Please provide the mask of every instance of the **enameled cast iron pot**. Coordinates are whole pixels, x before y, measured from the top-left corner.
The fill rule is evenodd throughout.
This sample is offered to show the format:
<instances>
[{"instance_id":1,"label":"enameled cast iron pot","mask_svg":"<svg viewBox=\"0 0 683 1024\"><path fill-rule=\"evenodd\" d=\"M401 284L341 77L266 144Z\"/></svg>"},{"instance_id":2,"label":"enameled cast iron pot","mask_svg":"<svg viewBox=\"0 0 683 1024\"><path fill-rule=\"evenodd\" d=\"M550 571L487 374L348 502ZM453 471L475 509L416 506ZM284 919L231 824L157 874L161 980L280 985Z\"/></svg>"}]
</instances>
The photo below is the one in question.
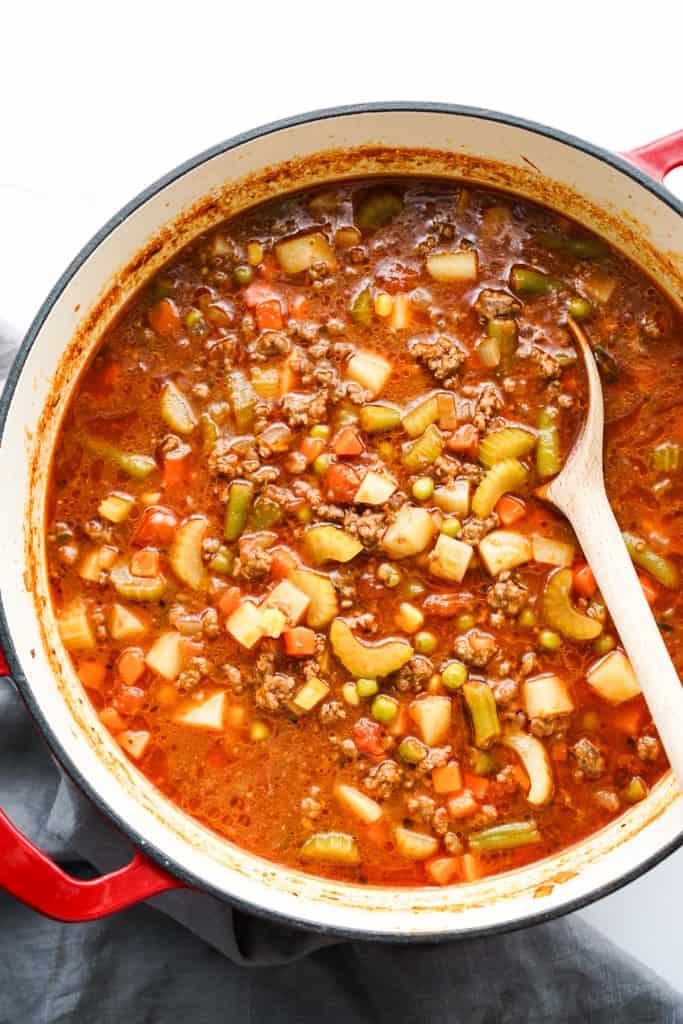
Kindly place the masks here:
<instances>
[{"instance_id":1,"label":"enameled cast iron pot","mask_svg":"<svg viewBox=\"0 0 683 1024\"><path fill-rule=\"evenodd\" d=\"M548 128L484 110L429 104L378 104L312 113L260 128L221 144L180 167L142 193L104 226L67 269L41 308L16 358L0 407L0 597L0 637L12 677L59 761L93 802L131 839L139 851L129 866L94 881L80 882L67 877L0 814L0 885L40 911L63 920L93 919L170 888L195 887L250 910L318 930L367 938L438 939L506 930L574 909L622 885L662 859L683 842L683 801L670 774L645 799L598 833L555 856L507 874L451 888L391 889L335 883L277 866L237 848L191 819L166 799L130 763L99 722L62 647L49 604L43 533L44 503L50 458L59 423L80 373L111 320L135 289L180 247L224 217L269 196L334 178L391 173L428 174L467 179L520 194L560 210L602 234L653 276L673 300L683 305L683 205L659 183L670 169L683 163L683 132L620 157Z\"/></svg>"}]
</instances>

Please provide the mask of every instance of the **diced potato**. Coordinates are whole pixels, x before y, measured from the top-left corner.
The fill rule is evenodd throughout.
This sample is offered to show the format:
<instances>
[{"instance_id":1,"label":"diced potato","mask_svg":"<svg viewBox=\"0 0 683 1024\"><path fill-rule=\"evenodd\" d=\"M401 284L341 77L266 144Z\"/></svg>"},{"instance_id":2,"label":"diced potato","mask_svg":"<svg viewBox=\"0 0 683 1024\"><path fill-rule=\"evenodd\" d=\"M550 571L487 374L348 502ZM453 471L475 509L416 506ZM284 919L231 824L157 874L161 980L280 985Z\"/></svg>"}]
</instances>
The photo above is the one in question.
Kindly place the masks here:
<instances>
[{"instance_id":1,"label":"diced potato","mask_svg":"<svg viewBox=\"0 0 683 1024\"><path fill-rule=\"evenodd\" d=\"M309 269L318 261L324 261L332 271L336 268L336 261L333 251L326 238L321 232L313 232L277 243L275 247L275 254L282 270L289 274L297 274Z\"/></svg>"},{"instance_id":2,"label":"diced potato","mask_svg":"<svg viewBox=\"0 0 683 1024\"><path fill-rule=\"evenodd\" d=\"M473 549L470 545L441 533L429 557L428 567L431 574L443 579L456 582L461 582L465 575L472 559Z\"/></svg>"},{"instance_id":3,"label":"diced potato","mask_svg":"<svg viewBox=\"0 0 683 1024\"><path fill-rule=\"evenodd\" d=\"M124 521L129 515L135 503L135 498L132 496L123 492L113 492L103 498L98 507L98 511L99 515L113 523L117 524Z\"/></svg>"},{"instance_id":4,"label":"diced potato","mask_svg":"<svg viewBox=\"0 0 683 1024\"><path fill-rule=\"evenodd\" d=\"M398 851L405 857L414 860L426 860L437 852L440 843L435 837L409 829L397 826L394 831L395 840Z\"/></svg>"},{"instance_id":5,"label":"diced potato","mask_svg":"<svg viewBox=\"0 0 683 1024\"><path fill-rule=\"evenodd\" d=\"M186 435L192 433L198 423L198 419L189 399L173 381L168 381L164 386L161 393L161 416L174 432Z\"/></svg>"},{"instance_id":6,"label":"diced potato","mask_svg":"<svg viewBox=\"0 0 683 1024\"><path fill-rule=\"evenodd\" d=\"M469 480L456 480L453 484L436 488L433 498L435 505L443 512L465 518L470 512L470 496L471 486Z\"/></svg>"},{"instance_id":7,"label":"diced potato","mask_svg":"<svg viewBox=\"0 0 683 1024\"><path fill-rule=\"evenodd\" d=\"M553 673L545 673L525 680L522 686L525 709L528 718L552 718L556 716L571 713L574 709L574 704L565 682Z\"/></svg>"},{"instance_id":8,"label":"diced potato","mask_svg":"<svg viewBox=\"0 0 683 1024\"><path fill-rule=\"evenodd\" d=\"M261 615L261 610L252 601L243 601L227 620L226 629L243 647L250 649L264 636Z\"/></svg>"},{"instance_id":9,"label":"diced potato","mask_svg":"<svg viewBox=\"0 0 683 1024\"><path fill-rule=\"evenodd\" d=\"M586 678L590 686L604 699L613 704L618 704L631 699L641 693L641 689L629 660L621 650L616 649L609 653L589 668Z\"/></svg>"},{"instance_id":10,"label":"diced potato","mask_svg":"<svg viewBox=\"0 0 683 1024\"><path fill-rule=\"evenodd\" d=\"M503 571L512 569L532 559L532 549L531 542L528 537L511 530L500 529L492 531L480 541L478 548L479 555L487 571L494 577Z\"/></svg>"},{"instance_id":11,"label":"diced potato","mask_svg":"<svg viewBox=\"0 0 683 1024\"><path fill-rule=\"evenodd\" d=\"M393 557L400 558L412 556L420 553L426 549L432 541L436 528L432 517L427 509L405 505L399 512L395 520L386 530L381 541L382 548Z\"/></svg>"},{"instance_id":12,"label":"diced potato","mask_svg":"<svg viewBox=\"0 0 683 1024\"><path fill-rule=\"evenodd\" d=\"M297 568L288 575L294 586L308 596L310 601L307 612L306 621L308 626L314 629L318 629L330 623L337 614L339 609L334 585L331 579L325 574L304 568Z\"/></svg>"},{"instance_id":13,"label":"diced potato","mask_svg":"<svg viewBox=\"0 0 683 1024\"><path fill-rule=\"evenodd\" d=\"M471 250L431 254L426 261L426 267L429 274L433 279L440 282L469 281L476 280L478 275L478 256L476 250Z\"/></svg>"},{"instance_id":14,"label":"diced potato","mask_svg":"<svg viewBox=\"0 0 683 1024\"><path fill-rule=\"evenodd\" d=\"M380 506L384 504L394 492L397 486L396 481L387 474L370 470L366 474L354 498L354 503Z\"/></svg>"},{"instance_id":15,"label":"diced potato","mask_svg":"<svg viewBox=\"0 0 683 1024\"><path fill-rule=\"evenodd\" d=\"M183 725L215 731L223 731L224 725L226 695L223 690L211 695L200 702L192 701L185 704L182 710L174 715L174 721Z\"/></svg>"},{"instance_id":16,"label":"diced potato","mask_svg":"<svg viewBox=\"0 0 683 1024\"><path fill-rule=\"evenodd\" d=\"M375 679L385 676L400 669L414 655L413 647L406 640L384 640L377 643L369 643L357 639L346 622L341 618L335 618L330 627L330 643L335 654L353 677Z\"/></svg>"},{"instance_id":17,"label":"diced potato","mask_svg":"<svg viewBox=\"0 0 683 1024\"><path fill-rule=\"evenodd\" d=\"M575 547L570 543L534 534L531 538L533 560L539 563L552 565L560 567L568 567L572 565L575 555Z\"/></svg>"},{"instance_id":18,"label":"diced potato","mask_svg":"<svg viewBox=\"0 0 683 1024\"><path fill-rule=\"evenodd\" d=\"M208 582L208 573L203 560L203 541L208 525L208 519L204 516L197 515L187 519L177 528L169 553L169 563L180 580L193 590L200 590L205 588Z\"/></svg>"},{"instance_id":19,"label":"diced potato","mask_svg":"<svg viewBox=\"0 0 683 1024\"><path fill-rule=\"evenodd\" d=\"M326 561L348 562L363 550L363 545L356 537L337 526L325 524L313 527L306 531L303 541L306 551L316 564L321 564Z\"/></svg>"},{"instance_id":20,"label":"diced potato","mask_svg":"<svg viewBox=\"0 0 683 1024\"><path fill-rule=\"evenodd\" d=\"M282 580L270 593L261 608L268 609L278 609L283 612L290 626L298 625L309 607L310 600L309 596L288 580Z\"/></svg>"},{"instance_id":21,"label":"diced potato","mask_svg":"<svg viewBox=\"0 0 683 1024\"><path fill-rule=\"evenodd\" d=\"M424 742L429 746L436 746L445 740L450 732L452 704L450 697L437 695L429 695L411 703L409 709L410 715L419 727Z\"/></svg>"},{"instance_id":22,"label":"diced potato","mask_svg":"<svg viewBox=\"0 0 683 1024\"><path fill-rule=\"evenodd\" d=\"M380 394L387 382L392 371L392 364L379 354L368 350L361 350L352 356L347 365L347 375L368 390L373 398Z\"/></svg>"},{"instance_id":23,"label":"diced potato","mask_svg":"<svg viewBox=\"0 0 683 1024\"><path fill-rule=\"evenodd\" d=\"M549 802L553 795L554 785L552 770L547 752L542 742L532 735L525 733L512 733L503 736L500 741L505 746L513 750L518 755L529 778L530 787L526 795L527 802L533 806L541 806Z\"/></svg>"},{"instance_id":24,"label":"diced potato","mask_svg":"<svg viewBox=\"0 0 683 1024\"><path fill-rule=\"evenodd\" d=\"M362 822L367 825L372 824L381 818L383 813L380 804L375 801L353 786L339 783L335 788L334 792L337 799L345 809L351 812Z\"/></svg>"},{"instance_id":25,"label":"diced potato","mask_svg":"<svg viewBox=\"0 0 683 1024\"><path fill-rule=\"evenodd\" d=\"M262 609L261 618L261 625L264 635L270 638L279 638L287 627L287 616L279 608L271 607L266 607Z\"/></svg>"},{"instance_id":26,"label":"diced potato","mask_svg":"<svg viewBox=\"0 0 683 1024\"><path fill-rule=\"evenodd\" d=\"M179 632L173 630L161 634L149 650L145 658L145 662L151 670L170 681L175 680L180 674L184 666L184 656L182 642L183 638Z\"/></svg>"},{"instance_id":27,"label":"diced potato","mask_svg":"<svg viewBox=\"0 0 683 1024\"><path fill-rule=\"evenodd\" d=\"M138 760L142 757L149 744L151 737L150 733L145 730L125 730L117 734L116 739L119 744L133 759Z\"/></svg>"},{"instance_id":28,"label":"diced potato","mask_svg":"<svg viewBox=\"0 0 683 1024\"><path fill-rule=\"evenodd\" d=\"M87 606L81 598L75 598L64 607L57 617L58 630L65 647L69 650L82 650L91 649L96 646L96 637L88 615Z\"/></svg>"},{"instance_id":29,"label":"diced potato","mask_svg":"<svg viewBox=\"0 0 683 1024\"><path fill-rule=\"evenodd\" d=\"M292 701L292 708L299 713L305 713L311 710L327 696L329 692L329 686L322 680L318 678L311 678L299 689Z\"/></svg>"},{"instance_id":30,"label":"diced potato","mask_svg":"<svg viewBox=\"0 0 683 1024\"><path fill-rule=\"evenodd\" d=\"M78 571L79 576L86 581L95 583L100 582L103 573L112 567L118 557L118 552L116 548L108 545L101 545L92 548L86 552L79 566Z\"/></svg>"},{"instance_id":31,"label":"diced potato","mask_svg":"<svg viewBox=\"0 0 683 1024\"><path fill-rule=\"evenodd\" d=\"M125 640L142 638L148 631L148 623L140 616L119 603L114 603L109 614L109 631L112 638L116 640Z\"/></svg>"}]
</instances>

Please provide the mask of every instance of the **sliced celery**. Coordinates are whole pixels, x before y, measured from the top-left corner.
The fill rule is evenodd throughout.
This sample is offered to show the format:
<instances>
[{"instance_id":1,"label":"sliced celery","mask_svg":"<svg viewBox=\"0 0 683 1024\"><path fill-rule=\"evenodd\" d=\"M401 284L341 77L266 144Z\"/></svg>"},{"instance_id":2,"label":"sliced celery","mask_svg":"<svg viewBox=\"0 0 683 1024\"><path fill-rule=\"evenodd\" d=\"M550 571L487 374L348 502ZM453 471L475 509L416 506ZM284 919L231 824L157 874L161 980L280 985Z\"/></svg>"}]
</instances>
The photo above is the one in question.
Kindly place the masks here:
<instances>
[{"instance_id":1,"label":"sliced celery","mask_svg":"<svg viewBox=\"0 0 683 1024\"><path fill-rule=\"evenodd\" d=\"M472 500L472 510L477 517L484 519L491 514L500 498L506 493L517 490L525 484L527 477L527 472L524 466L515 458L509 458L498 462L489 469L486 475L477 488Z\"/></svg>"},{"instance_id":2,"label":"sliced celery","mask_svg":"<svg viewBox=\"0 0 683 1024\"><path fill-rule=\"evenodd\" d=\"M545 585L542 596L542 603L544 618L550 626L566 638L579 641L593 641L602 631L602 623L596 619L577 611L571 603L570 595L573 581L572 569L564 568L552 573Z\"/></svg>"},{"instance_id":3,"label":"sliced celery","mask_svg":"<svg viewBox=\"0 0 683 1024\"><path fill-rule=\"evenodd\" d=\"M242 433L248 432L252 427L254 422L256 401L257 396L252 384L243 372L239 370L233 370L228 375L228 392L233 416L237 430Z\"/></svg>"},{"instance_id":4,"label":"sliced celery","mask_svg":"<svg viewBox=\"0 0 683 1024\"><path fill-rule=\"evenodd\" d=\"M401 461L404 467L412 472L421 470L432 464L440 455L444 446L444 439L438 427L433 422L417 439L403 446Z\"/></svg>"},{"instance_id":5,"label":"sliced celery","mask_svg":"<svg viewBox=\"0 0 683 1024\"><path fill-rule=\"evenodd\" d=\"M623 532L624 541L633 562L639 567L645 570L658 582L668 589L679 589L681 581L679 569L675 563L647 546L643 539L629 532Z\"/></svg>"},{"instance_id":6,"label":"sliced celery","mask_svg":"<svg viewBox=\"0 0 683 1024\"><path fill-rule=\"evenodd\" d=\"M485 748L489 746L501 736L501 726L499 721L495 699L492 690L485 681L472 679L462 685L462 690L472 721L474 736L474 746Z\"/></svg>"},{"instance_id":7,"label":"sliced celery","mask_svg":"<svg viewBox=\"0 0 683 1024\"><path fill-rule=\"evenodd\" d=\"M340 618L335 618L330 628L330 643L335 654L353 677L377 679L396 671L405 665L413 655L413 648L407 641L390 639L374 643L363 642L357 639L346 622Z\"/></svg>"},{"instance_id":8,"label":"sliced celery","mask_svg":"<svg viewBox=\"0 0 683 1024\"><path fill-rule=\"evenodd\" d=\"M536 452L536 466L539 476L544 478L556 475L560 471L562 464L559 433L557 422L557 414L555 410L548 408L540 412L538 423L538 440Z\"/></svg>"},{"instance_id":9,"label":"sliced celery","mask_svg":"<svg viewBox=\"0 0 683 1024\"><path fill-rule=\"evenodd\" d=\"M542 837L535 823L532 819L531 821L511 822L498 825L470 834L468 840L471 849L483 852L507 850L541 842Z\"/></svg>"},{"instance_id":10,"label":"sliced celery","mask_svg":"<svg viewBox=\"0 0 683 1024\"><path fill-rule=\"evenodd\" d=\"M225 540L236 541L245 529L253 492L253 484L246 481L233 481L230 486L226 511L224 533Z\"/></svg>"},{"instance_id":11,"label":"sliced celery","mask_svg":"<svg viewBox=\"0 0 683 1024\"><path fill-rule=\"evenodd\" d=\"M495 464L506 459L515 458L529 454L536 445L536 436L529 430L519 427L503 427L487 434L482 441L479 450L479 459L483 465L489 468Z\"/></svg>"}]
</instances>

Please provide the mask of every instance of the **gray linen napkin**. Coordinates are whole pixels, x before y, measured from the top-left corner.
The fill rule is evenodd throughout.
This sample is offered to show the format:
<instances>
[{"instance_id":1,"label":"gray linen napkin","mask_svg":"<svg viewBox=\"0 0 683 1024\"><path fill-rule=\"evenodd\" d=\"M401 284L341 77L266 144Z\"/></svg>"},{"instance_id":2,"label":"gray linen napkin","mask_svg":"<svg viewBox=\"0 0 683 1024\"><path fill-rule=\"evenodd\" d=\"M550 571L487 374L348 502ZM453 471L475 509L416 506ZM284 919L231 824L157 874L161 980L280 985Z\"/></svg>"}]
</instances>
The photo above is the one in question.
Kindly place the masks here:
<instances>
[{"instance_id":1,"label":"gray linen napkin","mask_svg":"<svg viewBox=\"0 0 683 1024\"><path fill-rule=\"evenodd\" d=\"M85 925L65 925L42 918L0 892L0 1024L76 1022L83 1024L177 1022L190 1013L194 1024L223 1020L265 1024L284 1022L340 1024L358 1021L397 1024L483 1024L626 1021L641 1024L683 1024L683 998L650 971L574 916L499 937L440 944L401 945L335 941L244 914L207 895L181 891L166 894L105 920ZM51 856L77 876L110 870L130 860L132 847L57 768L15 689L8 682L0 684L0 807ZM12 326L0 321L0 389L16 339Z\"/></svg>"}]
</instances>

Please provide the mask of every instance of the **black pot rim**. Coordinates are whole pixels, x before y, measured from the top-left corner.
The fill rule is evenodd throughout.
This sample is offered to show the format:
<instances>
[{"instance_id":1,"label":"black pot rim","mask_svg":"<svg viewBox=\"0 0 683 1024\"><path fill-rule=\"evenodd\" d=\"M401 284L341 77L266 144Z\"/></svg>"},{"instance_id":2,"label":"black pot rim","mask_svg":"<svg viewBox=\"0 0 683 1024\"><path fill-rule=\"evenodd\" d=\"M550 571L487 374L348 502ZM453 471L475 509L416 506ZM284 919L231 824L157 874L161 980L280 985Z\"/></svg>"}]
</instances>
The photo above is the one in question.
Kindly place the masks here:
<instances>
[{"instance_id":1,"label":"black pot rim","mask_svg":"<svg viewBox=\"0 0 683 1024\"><path fill-rule=\"evenodd\" d=\"M28 355L50 311L70 281L96 249L121 223L161 190L208 160L243 144L282 130L313 122L351 115L400 112L445 114L495 122L527 131L573 147L612 167L644 187L676 213L683 217L683 203L661 184L620 156L577 137L538 123L491 110L454 104L414 101L390 101L337 106L304 113L268 123L225 140L182 163L143 190L119 210L85 245L61 275L41 305L13 361L0 402L0 445L14 393ZM95 805L134 845L159 865L192 888L208 893L239 910L313 933L343 939L405 943L437 943L506 933L549 921L587 906L616 891L647 872L683 845L683 831L640 865L583 896L568 901L559 907L527 914L515 921L473 929L451 929L419 935L320 925L254 904L235 895L227 895L180 865L148 841L107 805L94 790L75 762L65 754L49 722L38 706L12 641L2 597L0 592L0 647L4 652L13 679L23 699L62 768Z\"/></svg>"}]
</instances>

